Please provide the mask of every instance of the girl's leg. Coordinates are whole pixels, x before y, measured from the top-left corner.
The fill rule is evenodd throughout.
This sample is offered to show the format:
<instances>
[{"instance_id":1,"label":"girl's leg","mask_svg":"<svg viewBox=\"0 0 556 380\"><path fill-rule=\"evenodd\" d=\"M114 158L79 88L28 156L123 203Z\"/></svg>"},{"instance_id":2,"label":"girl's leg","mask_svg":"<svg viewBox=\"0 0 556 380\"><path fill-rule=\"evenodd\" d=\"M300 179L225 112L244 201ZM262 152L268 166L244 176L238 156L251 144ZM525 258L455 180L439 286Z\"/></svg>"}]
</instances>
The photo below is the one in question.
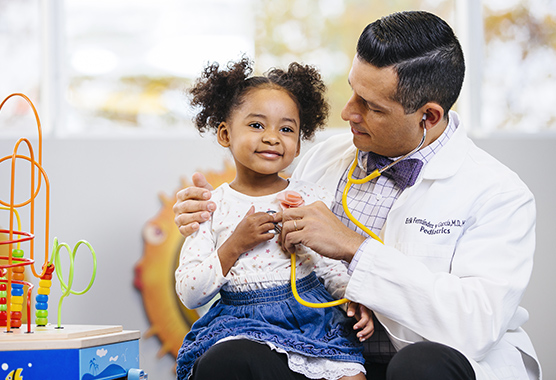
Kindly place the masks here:
<instances>
[{"instance_id":1,"label":"girl's leg","mask_svg":"<svg viewBox=\"0 0 556 380\"><path fill-rule=\"evenodd\" d=\"M291 371L288 366L286 355L277 352L271 349L267 345L247 340L231 340L214 345L199 358L195 363L190 380L308 380L305 376Z\"/></svg>"}]
</instances>

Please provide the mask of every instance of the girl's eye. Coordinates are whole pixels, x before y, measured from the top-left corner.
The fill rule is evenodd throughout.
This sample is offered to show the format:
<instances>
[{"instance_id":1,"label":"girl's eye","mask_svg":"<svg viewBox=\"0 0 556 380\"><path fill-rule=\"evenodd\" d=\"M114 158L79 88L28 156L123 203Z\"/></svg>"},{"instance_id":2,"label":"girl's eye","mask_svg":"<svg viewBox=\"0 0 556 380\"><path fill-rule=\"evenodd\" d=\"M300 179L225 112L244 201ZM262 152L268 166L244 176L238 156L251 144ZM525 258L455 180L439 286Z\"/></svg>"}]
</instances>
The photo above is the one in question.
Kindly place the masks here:
<instances>
[{"instance_id":1,"label":"girl's eye","mask_svg":"<svg viewBox=\"0 0 556 380\"><path fill-rule=\"evenodd\" d=\"M249 124L250 127L252 127L256 129L263 129L263 128L262 124L261 124L257 122Z\"/></svg>"},{"instance_id":2,"label":"girl's eye","mask_svg":"<svg viewBox=\"0 0 556 380\"><path fill-rule=\"evenodd\" d=\"M295 131L290 127L282 127L281 130L283 132L291 133Z\"/></svg>"}]
</instances>

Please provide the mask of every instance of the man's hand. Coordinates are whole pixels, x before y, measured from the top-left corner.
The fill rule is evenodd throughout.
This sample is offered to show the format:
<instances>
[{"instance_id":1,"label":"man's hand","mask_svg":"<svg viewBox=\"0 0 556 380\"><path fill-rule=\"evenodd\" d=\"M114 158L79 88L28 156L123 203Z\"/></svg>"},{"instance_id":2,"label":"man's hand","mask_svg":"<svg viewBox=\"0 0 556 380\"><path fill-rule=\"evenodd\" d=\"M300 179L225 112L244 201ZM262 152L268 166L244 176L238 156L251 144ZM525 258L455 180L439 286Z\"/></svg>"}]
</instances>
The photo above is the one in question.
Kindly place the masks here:
<instances>
[{"instance_id":1,"label":"man's hand","mask_svg":"<svg viewBox=\"0 0 556 380\"><path fill-rule=\"evenodd\" d=\"M194 173L192 177L193 182L193 186L188 187L179 191L176 196L176 202L173 207L175 218L175 222L178 227L180 232L183 236L187 237L199 229L199 224L210 219L210 213L216 209L216 204L210 201L212 187L201 173Z\"/></svg>"},{"instance_id":2,"label":"man's hand","mask_svg":"<svg viewBox=\"0 0 556 380\"><path fill-rule=\"evenodd\" d=\"M320 254L334 259L343 260L350 262L365 238L345 226L322 201L318 201L309 205L285 210L279 215L275 215L276 219L281 217L282 223L281 242L284 249L291 253L295 253L295 244L301 244L310 248Z\"/></svg>"},{"instance_id":3,"label":"man's hand","mask_svg":"<svg viewBox=\"0 0 556 380\"><path fill-rule=\"evenodd\" d=\"M370 338L374 332L374 324L372 316L372 311L360 304L356 303L350 302L348 306L347 315L350 317L354 317L358 322L353 326L354 330L362 330L357 333L357 336L361 342L362 342Z\"/></svg>"}]
</instances>

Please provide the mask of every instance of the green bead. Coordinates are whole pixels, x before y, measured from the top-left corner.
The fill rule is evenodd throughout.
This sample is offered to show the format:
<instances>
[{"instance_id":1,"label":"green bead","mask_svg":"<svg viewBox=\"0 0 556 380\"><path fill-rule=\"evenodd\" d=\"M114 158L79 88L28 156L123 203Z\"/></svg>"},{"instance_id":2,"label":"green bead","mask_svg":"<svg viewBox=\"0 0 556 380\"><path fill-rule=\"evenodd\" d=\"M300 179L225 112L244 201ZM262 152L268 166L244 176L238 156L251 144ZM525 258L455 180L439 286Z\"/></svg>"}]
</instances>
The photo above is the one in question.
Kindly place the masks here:
<instances>
[{"instance_id":1,"label":"green bead","mask_svg":"<svg viewBox=\"0 0 556 380\"><path fill-rule=\"evenodd\" d=\"M7 311L7 304L0 304L0 311Z\"/></svg>"},{"instance_id":2,"label":"green bead","mask_svg":"<svg viewBox=\"0 0 556 380\"><path fill-rule=\"evenodd\" d=\"M37 318L44 318L48 317L48 310L36 310L36 314L35 312Z\"/></svg>"},{"instance_id":3,"label":"green bead","mask_svg":"<svg viewBox=\"0 0 556 380\"><path fill-rule=\"evenodd\" d=\"M20 249L13 249L12 252L12 257L20 258L24 257L24 251Z\"/></svg>"},{"instance_id":4,"label":"green bead","mask_svg":"<svg viewBox=\"0 0 556 380\"><path fill-rule=\"evenodd\" d=\"M46 318L36 318L35 322L37 326L46 326L48 323L48 319Z\"/></svg>"},{"instance_id":5,"label":"green bead","mask_svg":"<svg viewBox=\"0 0 556 380\"><path fill-rule=\"evenodd\" d=\"M0 291L0 298L6 298L7 296L7 291Z\"/></svg>"}]
</instances>

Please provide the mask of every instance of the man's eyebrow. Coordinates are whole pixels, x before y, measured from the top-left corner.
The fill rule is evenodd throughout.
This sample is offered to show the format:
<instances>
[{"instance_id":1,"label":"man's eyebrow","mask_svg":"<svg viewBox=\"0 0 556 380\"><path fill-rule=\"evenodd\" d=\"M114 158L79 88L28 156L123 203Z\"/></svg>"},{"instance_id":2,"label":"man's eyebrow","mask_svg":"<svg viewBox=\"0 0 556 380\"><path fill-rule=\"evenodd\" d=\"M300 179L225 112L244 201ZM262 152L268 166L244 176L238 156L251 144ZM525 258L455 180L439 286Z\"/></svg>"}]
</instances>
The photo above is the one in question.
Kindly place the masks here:
<instances>
[{"instance_id":1,"label":"man's eyebrow","mask_svg":"<svg viewBox=\"0 0 556 380\"><path fill-rule=\"evenodd\" d=\"M362 95L357 94L358 97L362 99L365 103L369 105L370 107L375 108L381 111L386 111L389 110L385 107L377 104L373 102L368 100L361 96ZM353 91L353 88L349 79L348 77L348 83L352 89Z\"/></svg>"}]
</instances>

